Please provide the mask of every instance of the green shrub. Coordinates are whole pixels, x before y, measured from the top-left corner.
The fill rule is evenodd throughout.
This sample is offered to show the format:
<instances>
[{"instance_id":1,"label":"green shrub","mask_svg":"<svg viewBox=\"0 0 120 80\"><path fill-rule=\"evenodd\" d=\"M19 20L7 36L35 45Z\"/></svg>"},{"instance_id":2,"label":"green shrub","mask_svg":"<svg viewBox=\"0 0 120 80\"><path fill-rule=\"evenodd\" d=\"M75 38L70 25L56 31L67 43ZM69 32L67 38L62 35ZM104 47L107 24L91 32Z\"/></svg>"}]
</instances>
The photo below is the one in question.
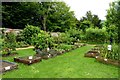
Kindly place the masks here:
<instances>
[{"instance_id":1,"label":"green shrub","mask_svg":"<svg viewBox=\"0 0 120 80\"><path fill-rule=\"evenodd\" d=\"M100 48L100 56L101 56L108 59L119 60L119 54L118 45L114 44L112 46L112 50L110 51L109 52L107 48L108 46L109 45L104 45L101 47Z\"/></svg>"},{"instance_id":2,"label":"green shrub","mask_svg":"<svg viewBox=\"0 0 120 80\"><path fill-rule=\"evenodd\" d=\"M94 28L90 28L86 29L86 37L87 41L96 42L101 42L99 43L104 42L108 39L108 35L106 31L106 28L103 27L102 29L95 28L94 30Z\"/></svg>"},{"instance_id":3,"label":"green shrub","mask_svg":"<svg viewBox=\"0 0 120 80\"><path fill-rule=\"evenodd\" d=\"M80 36L81 32L79 30L75 29L71 29L73 28L69 29L70 30L66 31L66 34L69 34L70 36L71 37L75 39L75 40L80 39Z\"/></svg>"},{"instance_id":4,"label":"green shrub","mask_svg":"<svg viewBox=\"0 0 120 80\"><path fill-rule=\"evenodd\" d=\"M40 29L38 27L30 25L26 25L26 26L23 31L22 34L24 37L23 36L24 41L25 41L29 44L31 44L32 40L32 38L37 36L37 35L40 31Z\"/></svg>"},{"instance_id":5,"label":"green shrub","mask_svg":"<svg viewBox=\"0 0 120 80\"><path fill-rule=\"evenodd\" d=\"M16 37L14 33L15 32L10 31L12 32L6 33L4 40L2 44L2 49L4 53L4 50L6 51L5 53L8 53L10 51L14 51L16 47ZM8 50L6 50L6 49L7 49Z\"/></svg>"},{"instance_id":6,"label":"green shrub","mask_svg":"<svg viewBox=\"0 0 120 80\"><path fill-rule=\"evenodd\" d=\"M67 44L74 44L74 42L78 42L76 41L82 37L80 35L81 33L82 32L76 29L70 28L72 29L70 29L64 33L59 33L61 34L57 37L53 37L54 39L54 43L58 44L62 43Z\"/></svg>"},{"instance_id":7,"label":"green shrub","mask_svg":"<svg viewBox=\"0 0 120 80\"><path fill-rule=\"evenodd\" d=\"M41 49L46 49L44 48L50 47L50 49L53 45L53 38L49 36L51 35L46 32L42 30L39 30L41 31L37 34L39 35L33 36L32 37L32 41L31 41L33 45Z\"/></svg>"},{"instance_id":8,"label":"green shrub","mask_svg":"<svg viewBox=\"0 0 120 80\"><path fill-rule=\"evenodd\" d=\"M16 45L17 48L25 47L30 46L24 41L20 41L22 42L17 42Z\"/></svg>"},{"instance_id":9,"label":"green shrub","mask_svg":"<svg viewBox=\"0 0 120 80\"><path fill-rule=\"evenodd\" d=\"M24 41L24 38L23 31L19 31L21 32L17 34L16 38L16 42L20 42Z\"/></svg>"},{"instance_id":10,"label":"green shrub","mask_svg":"<svg viewBox=\"0 0 120 80\"><path fill-rule=\"evenodd\" d=\"M61 34L58 38L59 43L71 44L74 38L72 37L70 37L70 35L65 33L61 33Z\"/></svg>"}]
</instances>

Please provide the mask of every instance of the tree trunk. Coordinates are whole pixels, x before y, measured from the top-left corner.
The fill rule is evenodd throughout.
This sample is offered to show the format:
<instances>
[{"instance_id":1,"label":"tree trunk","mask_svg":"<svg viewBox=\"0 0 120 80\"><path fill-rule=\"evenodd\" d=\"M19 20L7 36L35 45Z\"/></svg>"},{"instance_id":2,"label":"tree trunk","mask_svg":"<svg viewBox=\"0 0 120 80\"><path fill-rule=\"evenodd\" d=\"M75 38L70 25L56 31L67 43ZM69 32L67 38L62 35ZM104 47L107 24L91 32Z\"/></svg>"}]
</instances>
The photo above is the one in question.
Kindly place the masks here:
<instances>
[{"instance_id":1,"label":"tree trunk","mask_svg":"<svg viewBox=\"0 0 120 80\"><path fill-rule=\"evenodd\" d=\"M43 28L45 32L46 30L46 18L44 14L43 19Z\"/></svg>"}]
</instances>

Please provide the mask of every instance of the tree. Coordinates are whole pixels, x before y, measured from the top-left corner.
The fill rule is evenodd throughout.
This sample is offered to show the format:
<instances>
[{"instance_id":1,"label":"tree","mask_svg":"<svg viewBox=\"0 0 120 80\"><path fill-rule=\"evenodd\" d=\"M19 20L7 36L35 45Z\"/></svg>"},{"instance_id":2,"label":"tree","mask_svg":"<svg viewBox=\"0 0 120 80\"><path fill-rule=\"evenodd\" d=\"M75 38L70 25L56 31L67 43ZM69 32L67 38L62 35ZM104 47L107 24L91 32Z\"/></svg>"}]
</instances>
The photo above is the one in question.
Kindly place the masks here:
<instances>
[{"instance_id":1,"label":"tree","mask_svg":"<svg viewBox=\"0 0 120 80\"><path fill-rule=\"evenodd\" d=\"M76 19L74 15L74 12L72 11L70 11L70 7L69 7L63 2L54 2L52 5L51 10L49 14L48 20L49 19L47 22L48 31L56 31L54 32L58 31L63 32L68 29L70 29L70 27L75 27L76 25Z\"/></svg>"},{"instance_id":2,"label":"tree","mask_svg":"<svg viewBox=\"0 0 120 80\"><path fill-rule=\"evenodd\" d=\"M119 24L120 24L119 18L120 19L120 1L119 0L118 1L113 2L110 4L110 8L107 10L107 16L106 17L107 20L106 20L106 26L107 26L107 29L111 36L112 35L112 38L117 40L116 41L120 40L120 38L118 37L118 34L120 34L119 29L120 28L120 25ZM117 38L117 39L116 38ZM120 42L120 41L119 41Z\"/></svg>"},{"instance_id":3,"label":"tree","mask_svg":"<svg viewBox=\"0 0 120 80\"><path fill-rule=\"evenodd\" d=\"M11 28L15 28L22 29L26 26L25 25L29 24L33 25L37 26L35 25L39 25L41 24L37 22L39 21L38 18L39 20L38 16L39 17L37 13L37 12L39 8L39 7L38 3L34 2L30 3L32 2L13 2L7 3L9 2L3 2L2 5L2 10L3 8L2 13L3 18L2 19L3 23L3 27Z\"/></svg>"},{"instance_id":4,"label":"tree","mask_svg":"<svg viewBox=\"0 0 120 80\"><path fill-rule=\"evenodd\" d=\"M86 14L86 16L81 18L80 23L80 29L84 29L82 30L85 31L85 29L90 27L92 24L94 28L99 27L97 28L102 28L101 21L98 16L98 15L91 14L93 13L91 11L87 11Z\"/></svg>"},{"instance_id":5,"label":"tree","mask_svg":"<svg viewBox=\"0 0 120 80\"><path fill-rule=\"evenodd\" d=\"M101 21L98 16L99 15L93 15L92 22L95 27L102 28Z\"/></svg>"},{"instance_id":6,"label":"tree","mask_svg":"<svg viewBox=\"0 0 120 80\"><path fill-rule=\"evenodd\" d=\"M75 27L76 25L76 21L75 21L76 19L74 15L74 12L72 11L70 11L70 7L69 7L63 2L38 2L40 3L36 2L14 2L6 3L8 2L3 2L2 7L3 23L3 27L12 28L18 28L22 29L26 27L24 26L28 24L35 26L39 26L40 28L41 29L45 31L59 31L63 32L68 29L70 29L70 27Z\"/></svg>"}]
</instances>

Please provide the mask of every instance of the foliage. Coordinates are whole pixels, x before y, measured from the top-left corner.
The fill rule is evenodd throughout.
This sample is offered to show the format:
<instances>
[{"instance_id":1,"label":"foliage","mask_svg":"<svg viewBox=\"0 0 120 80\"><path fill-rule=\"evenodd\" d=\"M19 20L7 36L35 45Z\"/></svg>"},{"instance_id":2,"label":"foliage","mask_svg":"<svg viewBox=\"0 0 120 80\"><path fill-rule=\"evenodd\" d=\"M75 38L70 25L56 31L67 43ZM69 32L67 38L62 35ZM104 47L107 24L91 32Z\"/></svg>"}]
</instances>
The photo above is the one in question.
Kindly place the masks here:
<instances>
[{"instance_id":1,"label":"foliage","mask_svg":"<svg viewBox=\"0 0 120 80\"><path fill-rule=\"evenodd\" d=\"M24 41L23 31L20 31L16 36L16 42L20 42Z\"/></svg>"},{"instance_id":2,"label":"foliage","mask_svg":"<svg viewBox=\"0 0 120 80\"><path fill-rule=\"evenodd\" d=\"M72 11L70 11L70 7L69 7L63 2L55 2L54 4L53 2L51 9L50 7L51 10L49 14L51 16L48 17L49 21L47 22L48 24L47 23L48 31L52 31L56 32L56 31L60 32L64 32L69 29L71 28L69 27L75 27L76 25L76 19L74 15L74 12Z\"/></svg>"},{"instance_id":3,"label":"foliage","mask_svg":"<svg viewBox=\"0 0 120 80\"><path fill-rule=\"evenodd\" d=\"M3 27L12 28L22 29L25 28L25 25L29 24L31 25L41 27L39 28L45 31L52 31L57 32L55 31L63 32L71 27L75 27L76 25L76 21L75 21L76 19L74 15L74 12L72 11L70 11L70 7L67 6L65 2L23 2L25 3L17 2L10 2L12 3L3 2L2 5L2 15ZM29 12L29 16L28 14Z\"/></svg>"},{"instance_id":4,"label":"foliage","mask_svg":"<svg viewBox=\"0 0 120 80\"><path fill-rule=\"evenodd\" d=\"M20 41L22 42L17 42L16 45L17 48L26 47L30 46L24 41Z\"/></svg>"},{"instance_id":5,"label":"foliage","mask_svg":"<svg viewBox=\"0 0 120 80\"><path fill-rule=\"evenodd\" d=\"M109 46L107 45L103 45L100 49L101 54L99 55L101 56L108 59L119 60L119 56L118 45L114 44L112 44L112 50L110 51L108 51L107 47Z\"/></svg>"},{"instance_id":6,"label":"foliage","mask_svg":"<svg viewBox=\"0 0 120 80\"><path fill-rule=\"evenodd\" d=\"M36 26L36 25L40 25L40 23L38 23L39 19L38 13L39 5L38 3L34 2L22 2L24 3L18 2L13 2L7 3L9 2L3 2L2 5L2 17L3 15L2 19L3 23L3 27L12 28L22 29L25 28L25 25L30 24ZM29 12L29 16L28 14Z\"/></svg>"},{"instance_id":7,"label":"foliage","mask_svg":"<svg viewBox=\"0 0 120 80\"><path fill-rule=\"evenodd\" d=\"M38 27L30 25L26 25L26 26L23 31L22 33L24 41L29 44L33 43L32 42L32 38L36 37L37 35L40 31L40 29Z\"/></svg>"},{"instance_id":8,"label":"foliage","mask_svg":"<svg viewBox=\"0 0 120 80\"><path fill-rule=\"evenodd\" d=\"M113 36L113 39L116 39L115 41L118 42L118 40L120 40L118 36L118 39L116 39L117 37L115 37L116 36L120 33L119 31L119 27L120 27L119 24L120 24L119 18L120 18L120 1L119 0L115 1L110 4L110 8L107 10L107 16L106 16L107 21L106 21L106 25L109 32L109 34ZM115 35L114 37L113 35ZM120 42L120 41L119 41Z\"/></svg>"},{"instance_id":9,"label":"foliage","mask_svg":"<svg viewBox=\"0 0 120 80\"><path fill-rule=\"evenodd\" d=\"M80 38L83 36L81 34L83 33L81 31L74 28L71 28L64 33L59 33L61 34L57 37L53 37L54 39L54 43L57 44L63 43L66 44L73 44L79 40L83 38Z\"/></svg>"},{"instance_id":10,"label":"foliage","mask_svg":"<svg viewBox=\"0 0 120 80\"><path fill-rule=\"evenodd\" d=\"M92 28L88 28L86 31L86 39L89 41L101 42L105 42L106 39L107 41L107 35L106 28L105 27L101 29L95 28L96 29Z\"/></svg>"},{"instance_id":11,"label":"foliage","mask_svg":"<svg viewBox=\"0 0 120 80\"><path fill-rule=\"evenodd\" d=\"M71 44L73 38L69 36L71 35L70 34L62 33L61 33L58 39L60 39L58 41L59 45L60 43Z\"/></svg>"},{"instance_id":12,"label":"foliage","mask_svg":"<svg viewBox=\"0 0 120 80\"><path fill-rule=\"evenodd\" d=\"M71 50L72 49L72 45L61 44L57 46L57 49L67 50Z\"/></svg>"},{"instance_id":13,"label":"foliage","mask_svg":"<svg viewBox=\"0 0 120 80\"><path fill-rule=\"evenodd\" d=\"M6 33L3 43L2 44L3 53L5 50L5 53L10 53L10 52L15 50L16 46L16 37L14 33L15 32L10 31L12 32Z\"/></svg>"},{"instance_id":14,"label":"foliage","mask_svg":"<svg viewBox=\"0 0 120 80\"><path fill-rule=\"evenodd\" d=\"M110 40L111 37L115 43L116 42L118 41L118 28L114 25L109 25L111 26L107 27L107 31L109 34L108 36Z\"/></svg>"},{"instance_id":15,"label":"foliage","mask_svg":"<svg viewBox=\"0 0 120 80\"><path fill-rule=\"evenodd\" d=\"M85 30L91 26L92 26L92 23L90 22L91 21L85 20L81 22L80 25L80 30L81 28L84 33L85 31Z\"/></svg>"},{"instance_id":16,"label":"foliage","mask_svg":"<svg viewBox=\"0 0 120 80\"><path fill-rule=\"evenodd\" d=\"M80 23L80 30L81 28L84 32L85 30L85 29L90 27L93 26L95 28L102 28L101 21L98 16L98 15L91 14L93 13L91 11L87 11L86 14L86 16L81 18Z\"/></svg>"},{"instance_id":17,"label":"foliage","mask_svg":"<svg viewBox=\"0 0 120 80\"><path fill-rule=\"evenodd\" d=\"M32 37L32 45L33 45L41 49L42 50L49 47L49 48L53 47L53 38L49 36L51 35L46 32L42 30L39 30L41 31L37 34L39 35L33 36Z\"/></svg>"},{"instance_id":18,"label":"foliage","mask_svg":"<svg viewBox=\"0 0 120 80\"><path fill-rule=\"evenodd\" d=\"M79 30L72 28L70 28L67 32L66 30L66 34L69 34L72 39L73 37L75 41L78 39L80 39L81 32ZM73 42L74 42L74 41L73 40Z\"/></svg>"},{"instance_id":19,"label":"foliage","mask_svg":"<svg viewBox=\"0 0 120 80\"><path fill-rule=\"evenodd\" d=\"M5 32L4 34L5 29L2 29L0 34L0 38L3 39L5 38Z\"/></svg>"}]
</instances>

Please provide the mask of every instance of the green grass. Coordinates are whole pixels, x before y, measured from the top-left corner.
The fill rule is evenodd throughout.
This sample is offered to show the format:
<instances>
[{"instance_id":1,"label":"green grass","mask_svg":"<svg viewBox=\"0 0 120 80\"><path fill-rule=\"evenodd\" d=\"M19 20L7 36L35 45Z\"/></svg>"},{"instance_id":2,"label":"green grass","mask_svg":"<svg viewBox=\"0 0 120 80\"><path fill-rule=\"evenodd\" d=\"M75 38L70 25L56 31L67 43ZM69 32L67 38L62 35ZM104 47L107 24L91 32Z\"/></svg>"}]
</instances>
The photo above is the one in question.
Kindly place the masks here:
<instances>
[{"instance_id":1,"label":"green grass","mask_svg":"<svg viewBox=\"0 0 120 80\"><path fill-rule=\"evenodd\" d=\"M118 76L118 68L114 66L110 65L103 64L98 62L93 58L88 58L84 57L84 53L85 53L93 47L94 46L86 46L82 47L67 53L47 60L42 60L44 61L34 64L30 65L30 66L22 64L23 63L18 63L18 69L6 72L5 73L5 74L1 76L4 78L117 78ZM27 49L25 50L20 50L17 52L20 54L15 57L19 56L32 55L36 53L31 49ZM13 57L5 57L7 58L3 58L3 60L13 61Z\"/></svg>"}]
</instances>

